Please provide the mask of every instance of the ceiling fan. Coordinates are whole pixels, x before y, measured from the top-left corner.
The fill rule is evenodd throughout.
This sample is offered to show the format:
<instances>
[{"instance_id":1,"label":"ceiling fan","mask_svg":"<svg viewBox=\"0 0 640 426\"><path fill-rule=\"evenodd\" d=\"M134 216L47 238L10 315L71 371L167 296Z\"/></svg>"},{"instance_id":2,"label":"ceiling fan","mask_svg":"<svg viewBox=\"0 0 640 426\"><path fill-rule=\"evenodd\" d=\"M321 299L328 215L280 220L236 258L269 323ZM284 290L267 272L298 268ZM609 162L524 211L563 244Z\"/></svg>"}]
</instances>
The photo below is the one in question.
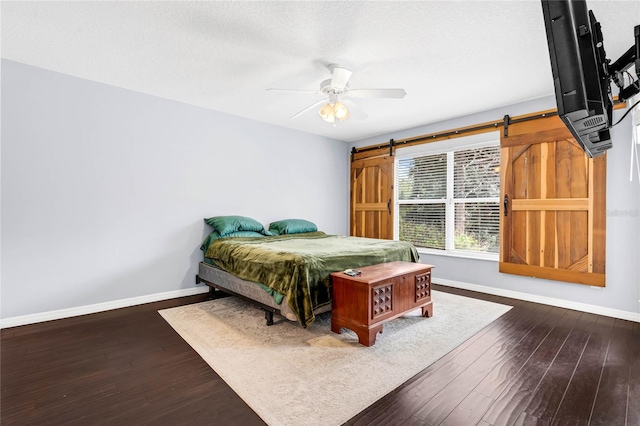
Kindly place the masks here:
<instances>
[{"instance_id":1,"label":"ceiling fan","mask_svg":"<svg viewBox=\"0 0 640 426\"><path fill-rule=\"evenodd\" d=\"M335 124L336 120L343 121L351 115L344 102L350 104L351 111L360 118L366 117L366 114L357 109L356 105L348 101L352 98L403 98L406 94L405 89L395 88L367 89L352 89L347 85L353 72L348 69L334 64L329 64L327 67L332 74L331 78L321 81L319 90L277 89L271 88L266 91L280 91L307 94L322 94L326 96L323 99L312 104L290 117L291 120L322 104L325 104L317 111L324 121Z\"/></svg>"}]
</instances>

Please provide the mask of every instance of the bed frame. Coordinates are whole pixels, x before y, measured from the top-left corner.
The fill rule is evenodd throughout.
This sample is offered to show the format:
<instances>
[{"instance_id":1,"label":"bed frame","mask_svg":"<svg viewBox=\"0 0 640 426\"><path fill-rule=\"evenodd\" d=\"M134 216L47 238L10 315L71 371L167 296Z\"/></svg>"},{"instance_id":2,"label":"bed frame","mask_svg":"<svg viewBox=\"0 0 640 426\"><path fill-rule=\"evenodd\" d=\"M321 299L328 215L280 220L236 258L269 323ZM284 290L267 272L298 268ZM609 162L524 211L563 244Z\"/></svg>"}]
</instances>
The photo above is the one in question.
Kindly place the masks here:
<instances>
[{"instance_id":1,"label":"bed frame","mask_svg":"<svg viewBox=\"0 0 640 426\"><path fill-rule=\"evenodd\" d=\"M220 297L218 292L222 292L239 297L256 305L264 311L267 326L274 325L273 316L274 313L282 316L291 321L297 321L296 315L292 312L285 299L280 305L276 304L272 296L270 295L254 282L243 280L213 265L204 262L200 262L199 267L199 271L196 277L196 284L204 283L210 287L210 294L213 299ZM314 309L314 314L331 311L331 302Z\"/></svg>"}]
</instances>

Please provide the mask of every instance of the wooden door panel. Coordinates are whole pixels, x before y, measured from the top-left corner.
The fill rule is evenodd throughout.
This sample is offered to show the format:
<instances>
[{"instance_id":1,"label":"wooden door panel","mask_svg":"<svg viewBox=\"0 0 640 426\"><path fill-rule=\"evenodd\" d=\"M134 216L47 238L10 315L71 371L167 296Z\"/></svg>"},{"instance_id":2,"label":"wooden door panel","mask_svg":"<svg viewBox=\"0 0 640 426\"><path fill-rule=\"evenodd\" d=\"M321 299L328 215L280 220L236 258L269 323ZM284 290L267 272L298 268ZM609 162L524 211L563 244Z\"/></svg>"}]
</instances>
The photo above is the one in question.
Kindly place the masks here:
<instances>
[{"instance_id":1,"label":"wooden door panel","mask_svg":"<svg viewBox=\"0 0 640 426\"><path fill-rule=\"evenodd\" d=\"M526 258L527 264L534 265L540 265L540 247L541 229L540 221L541 211L526 211L527 220L526 218L527 248L527 256Z\"/></svg>"},{"instance_id":2,"label":"wooden door panel","mask_svg":"<svg viewBox=\"0 0 640 426\"><path fill-rule=\"evenodd\" d=\"M526 223L527 219L526 212L516 211L512 211L511 215L514 226L512 233L513 242L511 248L511 257L510 261L519 264L526 264L527 252L527 240Z\"/></svg>"},{"instance_id":3,"label":"wooden door panel","mask_svg":"<svg viewBox=\"0 0 640 426\"><path fill-rule=\"evenodd\" d=\"M393 239L393 157L388 157L357 160L352 163L351 177L351 236L387 239Z\"/></svg>"},{"instance_id":4,"label":"wooden door panel","mask_svg":"<svg viewBox=\"0 0 640 426\"><path fill-rule=\"evenodd\" d=\"M557 227L556 223L557 212L544 211L543 214L543 219L544 221L541 225L544 233L543 236L544 240L542 246L543 254L542 252L541 266L546 267L557 267L557 260L556 256L558 252L556 248L556 233Z\"/></svg>"},{"instance_id":5,"label":"wooden door panel","mask_svg":"<svg viewBox=\"0 0 640 426\"><path fill-rule=\"evenodd\" d=\"M525 199L536 200L542 198L541 191L542 193L542 180L540 179L541 173L541 144L537 144L533 145L529 145L529 147L521 156L527 164L526 163L524 174L525 174L524 179L526 183L526 192ZM518 172L514 169L514 173Z\"/></svg>"},{"instance_id":6,"label":"wooden door panel","mask_svg":"<svg viewBox=\"0 0 640 426\"><path fill-rule=\"evenodd\" d=\"M537 277L604 286L604 197L606 156L589 159L568 131L560 132L556 117L538 120L544 122L532 127L528 122L527 129L535 129L535 137L527 134L526 129L514 131L515 139L502 137L501 187L503 198L507 200L506 210L501 217L501 244L500 271ZM545 125L550 130L545 133Z\"/></svg>"}]
</instances>

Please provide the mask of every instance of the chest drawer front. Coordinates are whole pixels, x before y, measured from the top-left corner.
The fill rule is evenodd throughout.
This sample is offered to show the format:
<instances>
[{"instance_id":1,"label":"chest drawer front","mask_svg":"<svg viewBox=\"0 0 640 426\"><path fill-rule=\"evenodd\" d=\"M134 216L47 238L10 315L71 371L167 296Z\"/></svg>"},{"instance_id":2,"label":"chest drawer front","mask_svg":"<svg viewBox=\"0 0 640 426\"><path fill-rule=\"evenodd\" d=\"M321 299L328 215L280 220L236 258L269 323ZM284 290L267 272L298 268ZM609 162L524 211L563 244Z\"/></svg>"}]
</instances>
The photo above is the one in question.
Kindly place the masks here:
<instances>
[{"instance_id":1,"label":"chest drawer front","mask_svg":"<svg viewBox=\"0 0 640 426\"><path fill-rule=\"evenodd\" d=\"M416 303L426 299L430 298L431 280L431 272L415 275L415 301Z\"/></svg>"}]
</instances>

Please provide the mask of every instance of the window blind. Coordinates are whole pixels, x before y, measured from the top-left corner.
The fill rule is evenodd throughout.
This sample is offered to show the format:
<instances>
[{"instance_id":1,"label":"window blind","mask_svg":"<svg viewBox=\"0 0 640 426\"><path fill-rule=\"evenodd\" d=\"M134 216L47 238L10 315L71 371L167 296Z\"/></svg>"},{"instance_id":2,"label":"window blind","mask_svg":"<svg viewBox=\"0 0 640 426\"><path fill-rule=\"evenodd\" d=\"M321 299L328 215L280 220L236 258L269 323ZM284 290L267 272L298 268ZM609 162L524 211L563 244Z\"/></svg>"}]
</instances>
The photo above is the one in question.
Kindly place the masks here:
<instances>
[{"instance_id":1,"label":"window blind","mask_svg":"<svg viewBox=\"0 0 640 426\"><path fill-rule=\"evenodd\" d=\"M399 239L410 242L418 247L448 251L468 251L490 253L499 253L499 243L500 147L495 145L453 150L447 152L427 155L418 153L412 156L397 160L398 218Z\"/></svg>"},{"instance_id":2,"label":"window blind","mask_svg":"<svg viewBox=\"0 0 640 426\"><path fill-rule=\"evenodd\" d=\"M447 166L447 155L446 154L429 155L420 157L408 158L399 160L397 170L399 194L399 199L406 200L436 200L446 198Z\"/></svg>"},{"instance_id":3,"label":"window blind","mask_svg":"<svg viewBox=\"0 0 640 426\"><path fill-rule=\"evenodd\" d=\"M499 253L499 215L500 211L498 202L500 193L500 146L492 146L483 148L471 149L454 152L454 180L453 184L454 200L454 249L495 253Z\"/></svg>"}]
</instances>

